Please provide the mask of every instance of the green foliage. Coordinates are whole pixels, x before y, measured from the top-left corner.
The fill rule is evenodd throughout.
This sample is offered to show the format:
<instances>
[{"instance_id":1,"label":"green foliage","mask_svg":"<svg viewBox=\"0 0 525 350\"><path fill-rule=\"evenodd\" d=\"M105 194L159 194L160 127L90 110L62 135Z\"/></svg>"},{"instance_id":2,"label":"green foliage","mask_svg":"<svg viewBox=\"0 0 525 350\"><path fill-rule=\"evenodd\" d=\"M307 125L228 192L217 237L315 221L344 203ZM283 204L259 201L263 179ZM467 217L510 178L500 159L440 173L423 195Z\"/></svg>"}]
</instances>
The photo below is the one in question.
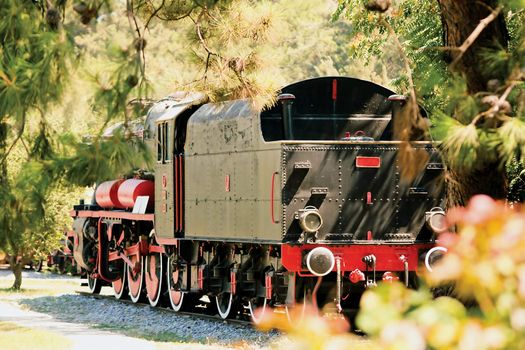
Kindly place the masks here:
<instances>
[{"instance_id":1,"label":"green foliage","mask_svg":"<svg viewBox=\"0 0 525 350\"><path fill-rule=\"evenodd\" d=\"M403 91L410 92L410 76L414 83L414 91L419 101L429 112L433 125L430 132L434 140L442 141L441 150L448 167L461 171L481 169L487 164L498 164L502 167L516 159L521 162L525 161L524 154L525 138L521 137L524 114L525 95L523 91L525 76L525 14L523 1L498 1L506 18L509 35L509 48L492 46L481 49L479 56L479 65L492 76L505 77L487 82L487 90L472 95L468 90L464 76L446 67L444 53L452 49L443 47L441 21L438 1L410 1L394 2L384 14L366 10L370 0L341 0L333 18L344 17L352 22L356 32L352 39L355 49L353 54L364 57L375 55L404 57L410 69L397 65L404 72L393 84ZM391 42L400 41L402 47L392 47Z\"/></svg>"},{"instance_id":2,"label":"green foliage","mask_svg":"<svg viewBox=\"0 0 525 350\"><path fill-rule=\"evenodd\" d=\"M136 169L145 167L152 161L144 143L117 133L111 137L106 139L97 138L90 142L80 142L71 135L64 136L61 140L65 149L64 156L55 160L52 164L54 173L60 173L69 183L81 186L90 186L98 182L117 178Z\"/></svg>"}]
</instances>

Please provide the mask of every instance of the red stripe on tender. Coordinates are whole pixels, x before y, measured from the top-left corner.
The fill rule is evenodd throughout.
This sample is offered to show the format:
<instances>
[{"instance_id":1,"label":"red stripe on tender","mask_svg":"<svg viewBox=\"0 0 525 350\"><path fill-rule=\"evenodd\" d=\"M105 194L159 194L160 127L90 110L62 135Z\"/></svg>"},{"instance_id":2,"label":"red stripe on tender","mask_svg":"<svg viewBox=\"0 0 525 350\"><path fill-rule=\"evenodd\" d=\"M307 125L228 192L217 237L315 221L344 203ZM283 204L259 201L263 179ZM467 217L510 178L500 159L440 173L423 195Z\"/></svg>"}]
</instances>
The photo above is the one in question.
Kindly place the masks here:
<instances>
[{"instance_id":1,"label":"red stripe on tender","mask_svg":"<svg viewBox=\"0 0 525 350\"><path fill-rule=\"evenodd\" d=\"M356 167L361 168L379 168L381 165L381 158L379 157L367 157L359 156L357 157L356 158Z\"/></svg>"},{"instance_id":2,"label":"red stripe on tender","mask_svg":"<svg viewBox=\"0 0 525 350\"><path fill-rule=\"evenodd\" d=\"M332 100L337 100L337 80L335 79L333 79L332 84Z\"/></svg>"}]
</instances>

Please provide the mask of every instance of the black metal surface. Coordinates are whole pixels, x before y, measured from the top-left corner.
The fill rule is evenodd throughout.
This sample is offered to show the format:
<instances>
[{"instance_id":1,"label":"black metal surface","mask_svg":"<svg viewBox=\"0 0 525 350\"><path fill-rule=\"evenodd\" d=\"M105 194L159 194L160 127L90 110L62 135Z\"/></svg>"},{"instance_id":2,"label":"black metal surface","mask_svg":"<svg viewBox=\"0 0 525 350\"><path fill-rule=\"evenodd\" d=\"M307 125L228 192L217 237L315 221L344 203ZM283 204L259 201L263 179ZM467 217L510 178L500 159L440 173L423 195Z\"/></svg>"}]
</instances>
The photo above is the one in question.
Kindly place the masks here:
<instances>
[{"instance_id":1,"label":"black metal surface","mask_svg":"<svg viewBox=\"0 0 525 350\"><path fill-rule=\"evenodd\" d=\"M363 131L366 136L384 140L391 139L391 129L390 125L392 102L387 100L394 92L371 82L352 78L340 77L322 77L303 81L292 84L283 88L281 92L295 95L292 121L295 140L340 140L345 137L347 132L353 135L358 131ZM283 117L282 108L279 104L261 113L261 123L263 136L266 141L282 140L283 136Z\"/></svg>"},{"instance_id":2,"label":"black metal surface","mask_svg":"<svg viewBox=\"0 0 525 350\"><path fill-rule=\"evenodd\" d=\"M400 170L396 158L399 145L387 144L372 144L324 145L307 144L303 145L284 145L282 154L283 176L282 192L283 196L283 241L288 242L300 242L302 231L295 216L298 211L310 205L318 207L324 223L317 236L317 242L356 242L367 240L370 232L373 240L388 241L428 241L432 239L432 235L425 226L425 212L436 206L440 206L443 188L442 172L433 168L427 168L412 184L403 183L400 177ZM356 168L356 156L380 157L381 164L380 168ZM429 146L418 145L428 151L432 163L439 164L439 159L436 149ZM293 164L311 162L311 169L296 168ZM370 191L371 203L366 202Z\"/></svg>"}]
</instances>

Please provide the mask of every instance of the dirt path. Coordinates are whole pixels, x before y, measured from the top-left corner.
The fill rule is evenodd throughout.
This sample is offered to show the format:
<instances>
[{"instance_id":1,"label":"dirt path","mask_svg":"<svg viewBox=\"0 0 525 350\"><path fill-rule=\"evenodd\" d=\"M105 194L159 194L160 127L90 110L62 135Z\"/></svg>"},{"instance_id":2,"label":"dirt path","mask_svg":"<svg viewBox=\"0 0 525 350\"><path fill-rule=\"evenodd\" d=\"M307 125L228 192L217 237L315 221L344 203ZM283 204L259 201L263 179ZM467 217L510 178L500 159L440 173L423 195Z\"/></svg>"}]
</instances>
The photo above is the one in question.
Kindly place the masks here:
<instances>
[{"instance_id":1,"label":"dirt path","mask_svg":"<svg viewBox=\"0 0 525 350\"><path fill-rule=\"evenodd\" d=\"M72 349L79 350L84 349L88 350L109 348L116 349L159 349L160 344L144 340L124 336L105 331L97 330L84 325L56 321L50 316L44 314L23 310L13 303L0 302L0 321L12 322L20 326L32 329L37 329L49 331L65 336L72 341L73 345ZM38 344L35 344L35 348L38 348Z\"/></svg>"},{"instance_id":2,"label":"dirt path","mask_svg":"<svg viewBox=\"0 0 525 350\"><path fill-rule=\"evenodd\" d=\"M85 323L62 321L57 319L50 314L37 312L29 310L23 305L23 301L40 299L45 298L49 295L55 295L59 296L63 293L69 294L78 288L79 279L47 273L43 274L30 271L24 271L23 287L25 291L21 293L8 292L7 288L11 285L13 277L10 271L0 267L0 324L5 323L11 324L34 331L42 331L51 335L57 335L61 339L68 339L71 344L64 344L56 350L69 349L103 350L101 349L124 350L142 349L140 350L159 349L226 349L226 347L190 342L172 342L152 341L125 335L106 330L98 329ZM42 347L38 340L31 341L26 345L17 344L16 335L5 339L11 339L16 342L11 346L0 341L0 349L13 349L29 350L38 349ZM64 304L65 309L69 306Z\"/></svg>"}]
</instances>

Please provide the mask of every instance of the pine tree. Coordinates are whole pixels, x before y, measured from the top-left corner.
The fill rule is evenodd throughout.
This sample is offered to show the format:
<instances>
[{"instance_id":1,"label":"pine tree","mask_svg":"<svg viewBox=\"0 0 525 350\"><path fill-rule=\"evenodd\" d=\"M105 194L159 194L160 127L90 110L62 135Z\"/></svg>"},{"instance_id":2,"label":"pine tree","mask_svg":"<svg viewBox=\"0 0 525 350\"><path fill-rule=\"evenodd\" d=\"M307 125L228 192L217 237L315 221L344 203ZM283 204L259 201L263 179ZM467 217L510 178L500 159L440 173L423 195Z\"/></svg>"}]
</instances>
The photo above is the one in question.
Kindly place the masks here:
<instances>
[{"instance_id":1,"label":"pine tree","mask_svg":"<svg viewBox=\"0 0 525 350\"><path fill-rule=\"evenodd\" d=\"M334 17L347 17L364 36L356 35L359 54L369 55L380 52L385 41L397 43L395 53L404 66L403 77L395 82L410 95L413 103L417 101L426 107L434 124L429 131L433 138L440 143L441 154L447 167L446 177L448 192L448 206L463 205L475 194L484 193L496 198L506 198L508 190L505 166L517 160L523 162L523 149L525 142L523 123L525 119L524 103L525 31L524 24L523 1L493 1L441 0L429 2L410 1L396 2L369 0L342 0ZM404 127L410 129L419 126L417 113L406 113ZM410 135L412 131L402 129L400 133ZM412 164L405 162L404 166L410 168Z\"/></svg>"}]
</instances>

